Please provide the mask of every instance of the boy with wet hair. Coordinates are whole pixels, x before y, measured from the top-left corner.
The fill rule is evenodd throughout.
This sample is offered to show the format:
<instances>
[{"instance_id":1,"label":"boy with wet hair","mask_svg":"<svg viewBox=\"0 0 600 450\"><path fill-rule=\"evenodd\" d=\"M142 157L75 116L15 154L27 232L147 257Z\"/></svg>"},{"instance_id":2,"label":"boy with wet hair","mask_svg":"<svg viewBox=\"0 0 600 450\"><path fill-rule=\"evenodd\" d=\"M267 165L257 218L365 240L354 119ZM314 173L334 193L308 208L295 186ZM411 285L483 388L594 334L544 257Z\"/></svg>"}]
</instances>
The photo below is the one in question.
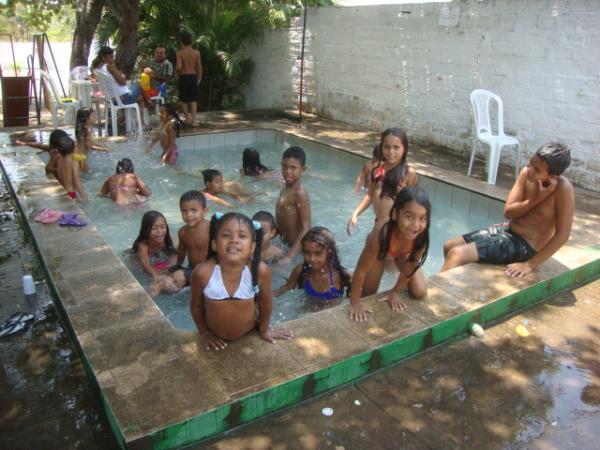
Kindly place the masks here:
<instances>
[{"instance_id":1,"label":"boy with wet hair","mask_svg":"<svg viewBox=\"0 0 600 450\"><path fill-rule=\"evenodd\" d=\"M311 227L311 212L309 196L301 181L302 174L306 171L306 157L303 148L292 146L283 153L281 165L281 169L285 184L276 203L276 220L278 229L284 242L290 246L287 255L279 261L283 264L289 264L293 257L300 252L302 238Z\"/></svg>"},{"instance_id":2,"label":"boy with wet hair","mask_svg":"<svg viewBox=\"0 0 600 450\"><path fill-rule=\"evenodd\" d=\"M444 245L445 261L440 271L444 271L471 262L485 262L499 264L507 264L506 274L510 277L523 277L529 273L550 257L569 239L574 213L574 190L569 180L561 175L570 163L570 151L567 146L557 143L548 143L540 147L520 173L507 198L504 209L504 214L509 220L508 224L496 225L448 240Z\"/></svg>"},{"instance_id":3,"label":"boy with wet hair","mask_svg":"<svg viewBox=\"0 0 600 450\"><path fill-rule=\"evenodd\" d=\"M74 141L68 135L60 135L56 141L56 147L60 155L57 164L56 173L58 180L65 189L69 197L73 199L77 199L77 192L82 202L87 203L88 199L87 194L80 180L80 174L79 163L72 158L75 147Z\"/></svg>"},{"instance_id":4,"label":"boy with wet hair","mask_svg":"<svg viewBox=\"0 0 600 450\"><path fill-rule=\"evenodd\" d=\"M188 268L183 268L185 274L186 282L188 282L193 268L200 262L206 261L209 245L209 221L204 218L207 209L205 196L199 191L195 190L191 190L186 192L181 196L179 204L182 217L185 224L178 232L179 241L177 252L177 266L182 267L187 255L188 263Z\"/></svg>"}]
</instances>

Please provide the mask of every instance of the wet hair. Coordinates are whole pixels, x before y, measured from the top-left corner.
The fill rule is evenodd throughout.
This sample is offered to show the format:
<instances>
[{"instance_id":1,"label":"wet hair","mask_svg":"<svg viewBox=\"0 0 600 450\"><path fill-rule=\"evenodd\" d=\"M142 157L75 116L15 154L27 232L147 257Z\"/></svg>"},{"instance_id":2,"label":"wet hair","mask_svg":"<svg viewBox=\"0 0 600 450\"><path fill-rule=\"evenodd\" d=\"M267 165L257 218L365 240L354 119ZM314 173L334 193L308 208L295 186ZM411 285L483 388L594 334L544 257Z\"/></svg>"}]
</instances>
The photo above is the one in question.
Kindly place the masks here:
<instances>
[{"instance_id":1,"label":"wet hair","mask_svg":"<svg viewBox=\"0 0 600 450\"><path fill-rule=\"evenodd\" d=\"M185 30L180 32L179 37L180 42L185 45L191 45L193 40L193 37L192 35L189 31L185 31Z\"/></svg>"},{"instance_id":2,"label":"wet hair","mask_svg":"<svg viewBox=\"0 0 600 450\"><path fill-rule=\"evenodd\" d=\"M271 228L276 230L277 229L276 222L274 217L271 213L267 211L261 210L254 214L252 218L253 221L264 222L270 223L269 224Z\"/></svg>"},{"instance_id":3,"label":"wet hair","mask_svg":"<svg viewBox=\"0 0 600 450\"><path fill-rule=\"evenodd\" d=\"M292 158L297 159L301 164L303 168L306 164L306 156L304 150L300 147L296 146L292 146L285 150L282 156L282 160L285 159Z\"/></svg>"},{"instance_id":4,"label":"wet hair","mask_svg":"<svg viewBox=\"0 0 600 450\"><path fill-rule=\"evenodd\" d=\"M56 148L61 155L65 156L70 154L74 152L75 144L72 138L66 134L58 137L55 142L56 144Z\"/></svg>"},{"instance_id":5,"label":"wet hair","mask_svg":"<svg viewBox=\"0 0 600 450\"><path fill-rule=\"evenodd\" d=\"M257 287L258 283L258 271L261 260L263 233L262 227L255 231L252 221L246 215L235 212L229 212L217 219L217 214L213 214L210 221L210 227L209 240L210 244L207 259L215 258L218 262L218 253L212 249L212 241L216 239L219 229L226 223L231 220L235 220L246 225L252 236L253 242L255 242L255 248L251 263L251 271L253 287Z\"/></svg>"},{"instance_id":6,"label":"wet hair","mask_svg":"<svg viewBox=\"0 0 600 450\"><path fill-rule=\"evenodd\" d=\"M52 149L58 149L60 137L68 137L68 134L63 130L59 129L55 129L50 133L49 138L49 147Z\"/></svg>"},{"instance_id":7,"label":"wet hair","mask_svg":"<svg viewBox=\"0 0 600 450\"><path fill-rule=\"evenodd\" d=\"M384 164L385 160L383 153L383 146L384 140L387 136L391 135L399 138L404 150L400 163L393 168L386 171L382 185L380 198L386 198L384 197L394 198L397 192L398 187L408 174L408 165L406 162L409 149L407 135L401 128L395 127L387 129L382 133L379 146L380 146L380 151L378 163L374 164L371 174L371 179L374 184L375 180L375 171Z\"/></svg>"},{"instance_id":8,"label":"wet hair","mask_svg":"<svg viewBox=\"0 0 600 450\"><path fill-rule=\"evenodd\" d=\"M197 201L203 206L201 207L206 208L207 204L206 203L206 199L202 192L201 192L197 190L190 190L186 192L180 197L179 206L180 204L180 208L184 202L195 201Z\"/></svg>"},{"instance_id":9,"label":"wet hair","mask_svg":"<svg viewBox=\"0 0 600 450\"><path fill-rule=\"evenodd\" d=\"M132 161L128 158L123 158L117 162L116 168L116 172L117 174L122 173L134 173L134 167Z\"/></svg>"},{"instance_id":10,"label":"wet hair","mask_svg":"<svg viewBox=\"0 0 600 450\"><path fill-rule=\"evenodd\" d=\"M254 176L258 176L270 169L263 165L260 161L260 155L258 150L249 147L244 149L242 157L243 171L244 175Z\"/></svg>"},{"instance_id":11,"label":"wet hair","mask_svg":"<svg viewBox=\"0 0 600 450\"><path fill-rule=\"evenodd\" d=\"M84 139L88 137L87 121L93 112L92 108L83 107L78 110L76 114L75 129L75 136L77 141Z\"/></svg>"},{"instance_id":12,"label":"wet hair","mask_svg":"<svg viewBox=\"0 0 600 450\"><path fill-rule=\"evenodd\" d=\"M168 117L174 118L174 126L176 133L176 137L179 137L181 125L183 123L177 111L176 105L170 103L166 103L160 106L166 111Z\"/></svg>"},{"instance_id":13,"label":"wet hair","mask_svg":"<svg viewBox=\"0 0 600 450\"><path fill-rule=\"evenodd\" d=\"M140 244L144 241L148 240L151 231L157 219L161 218L165 221L166 227L166 232L164 241L165 247L165 251L171 254L176 252L171 238L168 224L163 214L154 210L152 210L145 213L142 218L139 234L132 246L132 251L137 253Z\"/></svg>"},{"instance_id":14,"label":"wet hair","mask_svg":"<svg viewBox=\"0 0 600 450\"><path fill-rule=\"evenodd\" d=\"M380 144L375 144L372 150L372 157L376 158L377 160L381 160L382 157L381 146Z\"/></svg>"},{"instance_id":15,"label":"wet hair","mask_svg":"<svg viewBox=\"0 0 600 450\"><path fill-rule=\"evenodd\" d=\"M548 171L550 175L561 175L570 164L571 160L570 151L569 147L563 144L552 142L543 145L534 153L548 165Z\"/></svg>"},{"instance_id":16,"label":"wet hair","mask_svg":"<svg viewBox=\"0 0 600 450\"><path fill-rule=\"evenodd\" d=\"M101 66L103 63L102 59L104 56L113 55L115 51L111 48L107 46L102 46L98 51L97 55L94 59L91 64L91 69L92 71L97 68Z\"/></svg>"},{"instance_id":17,"label":"wet hair","mask_svg":"<svg viewBox=\"0 0 600 450\"><path fill-rule=\"evenodd\" d=\"M407 203L414 201L425 208L427 212L427 221L425 229L416 237L412 251L407 260L415 263L417 254L423 249L423 253L412 273L407 276L410 277L423 265L427 257L430 242L429 233L431 214L431 204L427 194L423 189L416 186L404 187L396 196L394 203L390 211L389 221L381 228L379 235L379 249L378 258L383 259L386 257L392 236L393 231L397 226L397 216Z\"/></svg>"},{"instance_id":18,"label":"wet hair","mask_svg":"<svg viewBox=\"0 0 600 450\"><path fill-rule=\"evenodd\" d=\"M219 176L223 177L220 171L215 169L207 169L200 172L202 173L205 185L213 181L214 178Z\"/></svg>"},{"instance_id":19,"label":"wet hair","mask_svg":"<svg viewBox=\"0 0 600 450\"><path fill-rule=\"evenodd\" d=\"M345 268L341 265L336 244L332 232L327 228L320 226L315 226L308 231L301 240L302 249L306 242L313 242L318 244L323 248L328 251L330 268L337 271L339 273L342 289L345 296L349 295L351 287L351 277ZM308 263L304 262L302 268L298 281L298 288L303 288L309 278L311 273L311 269Z\"/></svg>"}]
</instances>

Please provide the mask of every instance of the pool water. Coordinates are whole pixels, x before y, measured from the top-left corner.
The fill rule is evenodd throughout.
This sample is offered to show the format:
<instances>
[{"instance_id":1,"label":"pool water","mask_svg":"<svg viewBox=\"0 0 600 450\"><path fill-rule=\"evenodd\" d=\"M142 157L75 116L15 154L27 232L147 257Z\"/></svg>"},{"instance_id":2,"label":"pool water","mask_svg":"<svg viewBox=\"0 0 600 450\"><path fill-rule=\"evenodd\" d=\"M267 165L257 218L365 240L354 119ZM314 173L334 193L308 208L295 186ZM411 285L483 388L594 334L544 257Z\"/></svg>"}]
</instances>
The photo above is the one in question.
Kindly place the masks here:
<instances>
[{"instance_id":1,"label":"pool water","mask_svg":"<svg viewBox=\"0 0 600 450\"><path fill-rule=\"evenodd\" d=\"M248 190L264 192L247 205L241 205L234 209L249 216L260 210L266 210L274 214L276 201L283 184L279 179L259 179L239 176L242 152L245 147L252 146L259 150L262 163L278 172L283 151L291 145L300 145L307 153L307 169L303 182L309 194L312 212L312 225L326 226L334 233L341 261L346 268L353 271L374 218L370 209L361 215L358 228L351 237L346 234L346 223L362 196L353 192L354 182L365 159L315 142L280 133L271 132L256 142L249 142L247 132L236 141L235 133L219 133L220 137L215 135L186 136L179 139L180 156L175 167L161 165L159 145L151 154L144 153L147 142L112 144L112 152L108 154L93 152L89 155L90 173L81 176L91 201L83 209L107 242L145 288L149 286L151 278L143 272L136 258L128 252L139 231L142 215L152 209L163 212L169 225L171 235L176 241L178 229L183 225L179 210L179 196L186 191L205 187L200 173L202 169L215 168L222 172L225 180L240 180ZM428 193L432 202L431 246L424 270L427 276L436 273L443 262L442 245L445 240L468 231L502 221L502 203L425 177L419 177L420 184ZM133 207L120 206L105 198L96 196L105 179L115 171L117 161L125 156L132 159L136 172L152 190L153 196L144 204ZM274 300L273 323L281 322L342 302L338 301L323 303L305 296L303 291L293 290ZM155 301L174 326L185 329L196 329L189 311L189 287L177 294L156 296ZM275 265L273 269L273 289L281 286L293 266L283 267ZM394 274L385 274L379 290L389 289L395 281ZM208 220L215 211L227 211L222 207L209 203ZM299 255L294 264L302 261ZM275 244L282 245L276 237Z\"/></svg>"}]
</instances>

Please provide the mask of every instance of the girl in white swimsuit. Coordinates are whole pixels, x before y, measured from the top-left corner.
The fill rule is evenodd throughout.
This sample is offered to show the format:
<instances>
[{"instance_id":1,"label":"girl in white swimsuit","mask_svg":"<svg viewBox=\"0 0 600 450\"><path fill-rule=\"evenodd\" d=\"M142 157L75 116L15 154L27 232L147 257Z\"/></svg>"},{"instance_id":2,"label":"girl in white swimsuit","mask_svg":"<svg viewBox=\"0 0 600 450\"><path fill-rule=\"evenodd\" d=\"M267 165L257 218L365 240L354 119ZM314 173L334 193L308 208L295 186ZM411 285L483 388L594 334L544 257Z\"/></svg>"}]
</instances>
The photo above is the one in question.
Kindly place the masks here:
<instances>
[{"instance_id":1,"label":"girl in white swimsuit","mask_svg":"<svg viewBox=\"0 0 600 450\"><path fill-rule=\"evenodd\" d=\"M269 324L272 308L271 270L265 263L261 262L262 230L259 222L253 222L243 214L232 212L224 215L217 213L211 218L208 260L197 265L191 276L191 287L192 291L191 306L192 315L207 350L224 350L228 341L237 339L254 329L258 329L260 336L271 344L276 339L292 339L292 333L285 330L270 329Z\"/></svg>"}]
</instances>

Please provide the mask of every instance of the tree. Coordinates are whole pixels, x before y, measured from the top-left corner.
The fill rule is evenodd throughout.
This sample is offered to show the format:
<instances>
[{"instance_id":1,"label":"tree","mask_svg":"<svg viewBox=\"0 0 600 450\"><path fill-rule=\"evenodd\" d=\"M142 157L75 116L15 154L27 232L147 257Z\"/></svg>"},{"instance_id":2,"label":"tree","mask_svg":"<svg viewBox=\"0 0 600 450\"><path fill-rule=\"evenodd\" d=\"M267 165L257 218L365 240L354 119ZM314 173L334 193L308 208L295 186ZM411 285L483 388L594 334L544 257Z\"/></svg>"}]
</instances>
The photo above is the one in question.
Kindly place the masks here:
<instances>
[{"instance_id":1,"label":"tree","mask_svg":"<svg viewBox=\"0 0 600 450\"><path fill-rule=\"evenodd\" d=\"M104 0L77 0L76 25L73 35L72 48L70 62L70 70L77 66L87 66L88 60L95 31L102 16L103 7L105 6Z\"/></svg>"}]
</instances>

